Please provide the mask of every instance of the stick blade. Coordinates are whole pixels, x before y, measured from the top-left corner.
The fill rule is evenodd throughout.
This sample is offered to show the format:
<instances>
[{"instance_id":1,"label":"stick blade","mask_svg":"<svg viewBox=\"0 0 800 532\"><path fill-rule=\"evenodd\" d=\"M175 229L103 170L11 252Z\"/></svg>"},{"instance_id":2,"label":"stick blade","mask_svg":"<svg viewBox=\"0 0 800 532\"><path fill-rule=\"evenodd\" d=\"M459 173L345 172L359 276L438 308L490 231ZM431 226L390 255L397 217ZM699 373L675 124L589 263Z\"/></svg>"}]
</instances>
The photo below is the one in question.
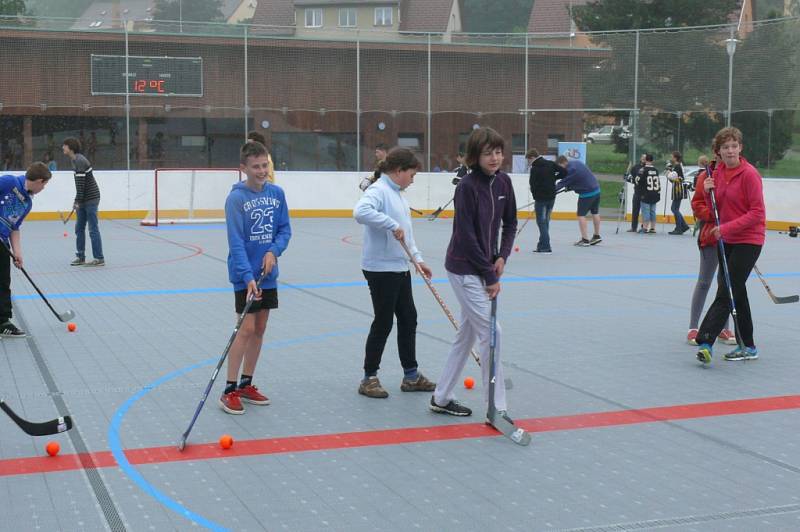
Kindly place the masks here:
<instances>
[{"instance_id":1,"label":"stick blade","mask_svg":"<svg viewBox=\"0 0 800 532\"><path fill-rule=\"evenodd\" d=\"M780 304L795 303L800 301L800 295L784 296L775 296L774 294L770 293L773 300L776 304Z\"/></svg>"},{"instance_id":2,"label":"stick blade","mask_svg":"<svg viewBox=\"0 0 800 532\"><path fill-rule=\"evenodd\" d=\"M72 320L75 316L75 312L73 310L69 309L69 310L62 312L57 315L58 319L62 322L68 322Z\"/></svg>"},{"instance_id":3,"label":"stick blade","mask_svg":"<svg viewBox=\"0 0 800 532\"><path fill-rule=\"evenodd\" d=\"M70 416L63 416L46 422L36 423L28 421L20 417L4 402L0 400L0 408L27 434L33 436L43 436L52 435L67 431L73 427L73 423Z\"/></svg>"},{"instance_id":4,"label":"stick blade","mask_svg":"<svg viewBox=\"0 0 800 532\"><path fill-rule=\"evenodd\" d=\"M531 437L530 433L521 428L518 427L504 418L495 411L489 416L489 421L493 427L513 442L521 446L528 446L531 441Z\"/></svg>"},{"instance_id":5,"label":"stick blade","mask_svg":"<svg viewBox=\"0 0 800 532\"><path fill-rule=\"evenodd\" d=\"M428 220L431 221L436 220L443 210L442 208L439 208L436 210L428 216Z\"/></svg>"},{"instance_id":6,"label":"stick blade","mask_svg":"<svg viewBox=\"0 0 800 532\"><path fill-rule=\"evenodd\" d=\"M179 442L177 447L179 452L183 452L185 448L187 439L187 435L183 434Z\"/></svg>"}]
</instances>

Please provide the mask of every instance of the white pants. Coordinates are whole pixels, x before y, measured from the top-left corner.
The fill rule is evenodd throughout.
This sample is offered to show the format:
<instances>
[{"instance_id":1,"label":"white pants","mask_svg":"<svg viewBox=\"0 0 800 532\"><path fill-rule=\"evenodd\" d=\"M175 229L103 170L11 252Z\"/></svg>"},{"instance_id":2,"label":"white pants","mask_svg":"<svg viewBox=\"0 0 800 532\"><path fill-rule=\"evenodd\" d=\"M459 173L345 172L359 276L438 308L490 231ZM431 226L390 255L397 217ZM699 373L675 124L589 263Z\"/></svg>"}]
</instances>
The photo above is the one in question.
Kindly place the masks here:
<instances>
[{"instance_id":1,"label":"white pants","mask_svg":"<svg viewBox=\"0 0 800 532\"><path fill-rule=\"evenodd\" d=\"M460 325L435 391L433 400L442 407L455 398L454 390L460 378L467 359L471 358L470 351L477 341L477 349L481 362L484 403L488 404L490 361L489 351L491 318L491 303L481 278L476 275L458 275L448 272L449 281L461 306ZM498 410L507 410L503 369L500 363L501 329L498 322L496 330L495 361L495 405Z\"/></svg>"}]
</instances>

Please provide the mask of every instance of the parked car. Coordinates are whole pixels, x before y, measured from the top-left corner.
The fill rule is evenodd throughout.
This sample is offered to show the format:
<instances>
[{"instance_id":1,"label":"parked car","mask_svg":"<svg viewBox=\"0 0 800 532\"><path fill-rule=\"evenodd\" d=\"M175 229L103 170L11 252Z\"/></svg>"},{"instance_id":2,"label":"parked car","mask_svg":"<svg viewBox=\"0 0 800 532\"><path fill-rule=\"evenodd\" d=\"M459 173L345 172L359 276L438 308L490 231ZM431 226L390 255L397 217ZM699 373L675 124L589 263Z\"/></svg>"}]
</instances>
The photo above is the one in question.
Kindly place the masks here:
<instances>
[{"instance_id":1,"label":"parked car","mask_svg":"<svg viewBox=\"0 0 800 532\"><path fill-rule=\"evenodd\" d=\"M614 126L608 125L600 128L585 135L584 141L589 143L610 144L613 142L613 135L615 131L618 132L619 137L623 139L628 139L631 135L628 126Z\"/></svg>"}]
</instances>

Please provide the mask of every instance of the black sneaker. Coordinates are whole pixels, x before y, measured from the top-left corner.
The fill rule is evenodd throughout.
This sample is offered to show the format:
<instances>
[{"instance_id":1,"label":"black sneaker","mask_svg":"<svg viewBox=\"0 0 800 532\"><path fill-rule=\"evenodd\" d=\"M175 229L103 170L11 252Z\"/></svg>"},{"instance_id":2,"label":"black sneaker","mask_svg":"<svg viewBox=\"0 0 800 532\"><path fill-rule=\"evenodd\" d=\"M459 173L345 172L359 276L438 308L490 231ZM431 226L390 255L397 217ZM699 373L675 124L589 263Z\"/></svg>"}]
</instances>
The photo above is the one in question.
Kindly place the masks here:
<instances>
[{"instance_id":1,"label":"black sneaker","mask_svg":"<svg viewBox=\"0 0 800 532\"><path fill-rule=\"evenodd\" d=\"M26 333L22 330L17 327L12 322L8 321L1 325L0 326L0 337L11 338L22 338L26 337Z\"/></svg>"},{"instance_id":2,"label":"black sneaker","mask_svg":"<svg viewBox=\"0 0 800 532\"><path fill-rule=\"evenodd\" d=\"M682 235L684 231L682 230L675 229L669 232L668 233L668 234L673 235Z\"/></svg>"},{"instance_id":3,"label":"black sneaker","mask_svg":"<svg viewBox=\"0 0 800 532\"><path fill-rule=\"evenodd\" d=\"M595 245L603 241L600 235L596 234L594 235L593 235L590 241L589 240L590 245Z\"/></svg>"},{"instance_id":4,"label":"black sneaker","mask_svg":"<svg viewBox=\"0 0 800 532\"><path fill-rule=\"evenodd\" d=\"M631 228L626 231L627 232L629 232L636 233L638 230L634 228Z\"/></svg>"},{"instance_id":5,"label":"black sneaker","mask_svg":"<svg viewBox=\"0 0 800 532\"><path fill-rule=\"evenodd\" d=\"M550 254L551 254L553 250L549 249L537 249L532 251L535 253Z\"/></svg>"},{"instance_id":6,"label":"black sneaker","mask_svg":"<svg viewBox=\"0 0 800 532\"><path fill-rule=\"evenodd\" d=\"M431 411L455 416L470 416L472 413L471 409L467 408L456 401L452 399L446 406L440 406L436 404L432 396L429 407Z\"/></svg>"}]
</instances>

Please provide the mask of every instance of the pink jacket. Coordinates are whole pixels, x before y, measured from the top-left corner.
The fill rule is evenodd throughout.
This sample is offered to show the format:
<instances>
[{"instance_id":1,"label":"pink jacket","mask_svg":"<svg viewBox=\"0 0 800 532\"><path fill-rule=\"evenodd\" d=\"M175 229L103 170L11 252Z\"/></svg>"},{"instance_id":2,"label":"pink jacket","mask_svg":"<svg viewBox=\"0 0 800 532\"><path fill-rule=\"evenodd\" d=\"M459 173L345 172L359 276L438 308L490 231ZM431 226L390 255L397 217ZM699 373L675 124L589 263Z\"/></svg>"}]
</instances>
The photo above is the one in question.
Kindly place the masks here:
<instances>
[{"instance_id":1,"label":"pink jacket","mask_svg":"<svg viewBox=\"0 0 800 532\"><path fill-rule=\"evenodd\" d=\"M719 163L713 172L715 187L714 191L720 218L720 231L724 242L732 244L746 244L763 245L765 241L766 219L766 214L763 196L762 178L756 169L741 156L739 167L728 169L723 162ZM706 198L707 205L711 208L710 193Z\"/></svg>"}]
</instances>

